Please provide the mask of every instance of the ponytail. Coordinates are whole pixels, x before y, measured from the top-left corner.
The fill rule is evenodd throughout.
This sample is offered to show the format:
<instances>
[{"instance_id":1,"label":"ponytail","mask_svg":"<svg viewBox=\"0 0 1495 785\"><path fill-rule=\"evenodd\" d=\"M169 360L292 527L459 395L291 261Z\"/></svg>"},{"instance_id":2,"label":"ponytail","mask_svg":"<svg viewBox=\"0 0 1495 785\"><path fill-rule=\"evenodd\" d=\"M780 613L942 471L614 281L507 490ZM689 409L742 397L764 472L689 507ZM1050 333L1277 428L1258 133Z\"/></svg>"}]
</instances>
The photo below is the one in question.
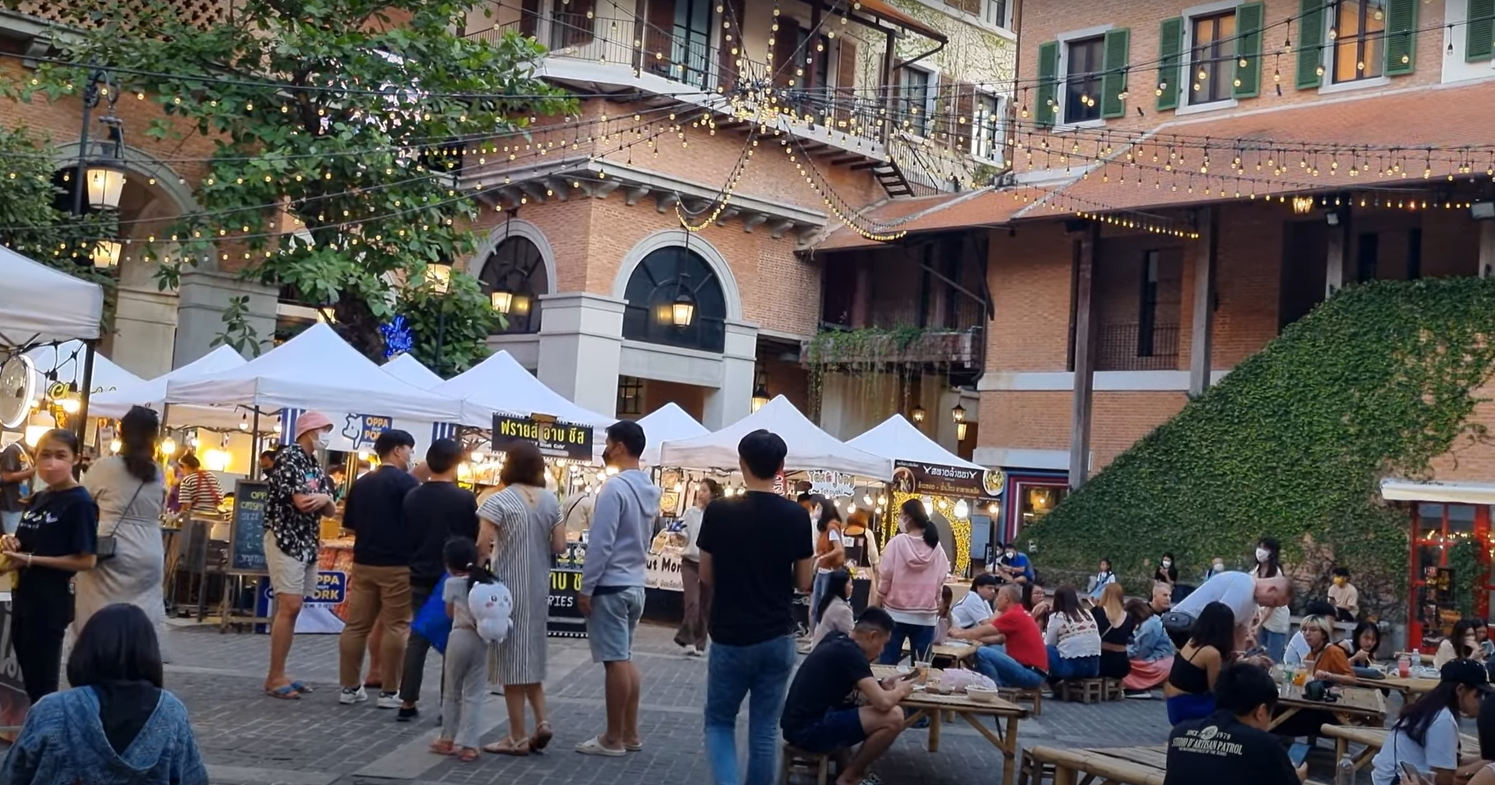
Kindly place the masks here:
<instances>
[{"instance_id":1,"label":"ponytail","mask_svg":"<svg viewBox=\"0 0 1495 785\"><path fill-rule=\"evenodd\" d=\"M154 410L140 406L134 406L120 420L121 455L128 473L142 483L154 481L159 477L159 468L155 462L160 419Z\"/></svg>"},{"instance_id":2,"label":"ponytail","mask_svg":"<svg viewBox=\"0 0 1495 785\"><path fill-rule=\"evenodd\" d=\"M924 507L923 502L918 499L908 499L900 507L901 513L907 516L922 532L922 540L931 548L936 548L940 546L939 531L934 525Z\"/></svg>"}]
</instances>

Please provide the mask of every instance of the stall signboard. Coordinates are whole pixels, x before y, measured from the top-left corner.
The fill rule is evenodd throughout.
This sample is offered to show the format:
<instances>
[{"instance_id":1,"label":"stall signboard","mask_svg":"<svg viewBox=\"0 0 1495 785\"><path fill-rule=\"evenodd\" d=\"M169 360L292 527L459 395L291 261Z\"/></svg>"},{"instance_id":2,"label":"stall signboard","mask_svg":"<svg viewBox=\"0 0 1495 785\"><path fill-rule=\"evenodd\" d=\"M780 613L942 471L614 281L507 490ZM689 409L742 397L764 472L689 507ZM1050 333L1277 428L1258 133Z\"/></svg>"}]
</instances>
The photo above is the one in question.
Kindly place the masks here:
<instances>
[{"instance_id":1,"label":"stall signboard","mask_svg":"<svg viewBox=\"0 0 1495 785\"><path fill-rule=\"evenodd\" d=\"M495 414L493 418L492 437L492 449L496 452L504 452L512 445L522 442L534 443L545 456L582 461L593 461L593 430L591 426L569 424L542 417L532 417L526 418Z\"/></svg>"},{"instance_id":2,"label":"stall signboard","mask_svg":"<svg viewBox=\"0 0 1495 785\"><path fill-rule=\"evenodd\" d=\"M586 620L581 612L579 603L582 583L582 572L579 568L556 568L551 570L547 620L547 635L552 637L587 638Z\"/></svg>"},{"instance_id":3,"label":"stall signboard","mask_svg":"<svg viewBox=\"0 0 1495 785\"><path fill-rule=\"evenodd\" d=\"M834 471L816 470L806 471L806 476L810 484L809 493L823 496L830 499L846 497L854 495L856 486L854 475Z\"/></svg>"},{"instance_id":4,"label":"stall signboard","mask_svg":"<svg viewBox=\"0 0 1495 785\"><path fill-rule=\"evenodd\" d=\"M646 561L646 588L683 592L681 548L675 547L666 547L658 553L648 553Z\"/></svg>"},{"instance_id":5,"label":"stall signboard","mask_svg":"<svg viewBox=\"0 0 1495 785\"><path fill-rule=\"evenodd\" d=\"M342 632L344 621L337 611L348 601L349 573L342 570L322 570L318 572L317 585L313 595L304 598L302 612L298 615L295 632L305 634L336 634ZM270 618L274 593L269 581L261 580L257 589L255 613L258 618ZM267 625L258 625L256 629L260 633L268 632Z\"/></svg>"},{"instance_id":6,"label":"stall signboard","mask_svg":"<svg viewBox=\"0 0 1495 785\"><path fill-rule=\"evenodd\" d=\"M23 684L12 641L10 618L12 604L7 598L0 606L0 656L0 689L0 738L13 743L17 736L27 714L30 703Z\"/></svg>"},{"instance_id":7,"label":"stall signboard","mask_svg":"<svg viewBox=\"0 0 1495 785\"><path fill-rule=\"evenodd\" d=\"M373 445L380 434L393 428L393 419L389 416L362 414L347 414L342 432L342 436L350 440L353 445L352 449L356 450Z\"/></svg>"},{"instance_id":8,"label":"stall signboard","mask_svg":"<svg viewBox=\"0 0 1495 785\"><path fill-rule=\"evenodd\" d=\"M267 569L264 548L264 538L269 490L269 484L261 481L239 480L235 486L234 508L231 522L228 567L228 574L267 574Z\"/></svg>"},{"instance_id":9,"label":"stall signboard","mask_svg":"<svg viewBox=\"0 0 1495 785\"><path fill-rule=\"evenodd\" d=\"M994 498L1001 494L1006 479L1000 470L985 470L899 460L895 461L894 482L896 490L907 493L920 493L977 498Z\"/></svg>"}]
</instances>

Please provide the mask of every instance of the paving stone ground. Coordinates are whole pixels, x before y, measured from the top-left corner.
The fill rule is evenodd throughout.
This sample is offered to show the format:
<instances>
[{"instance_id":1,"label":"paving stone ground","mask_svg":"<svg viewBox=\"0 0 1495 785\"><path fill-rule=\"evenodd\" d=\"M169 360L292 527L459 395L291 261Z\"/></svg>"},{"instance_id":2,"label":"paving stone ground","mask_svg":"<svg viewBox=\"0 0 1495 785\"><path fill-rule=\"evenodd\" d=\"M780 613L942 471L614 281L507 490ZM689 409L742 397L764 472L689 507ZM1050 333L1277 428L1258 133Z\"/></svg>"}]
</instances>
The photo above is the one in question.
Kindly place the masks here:
<instances>
[{"instance_id":1,"label":"paving stone ground","mask_svg":"<svg viewBox=\"0 0 1495 785\"><path fill-rule=\"evenodd\" d=\"M425 747L434 738L439 659L434 653L427 667L427 714L417 723L396 723L392 712L367 704L347 708L336 703L336 635L298 635L291 657L291 675L320 689L299 701L281 701L264 696L261 689L268 656L268 637L191 628L174 630L168 639L173 661L167 672L168 687L186 703L213 782L228 785L426 785L433 783L524 783L528 785L657 785L711 782L701 744L706 662L678 655L667 628L646 625L640 631L637 661L644 675L641 723L646 749L622 759L599 759L575 754L571 747L603 729L603 668L591 663L584 641L551 639L547 691L556 738L548 754L516 759L487 755L472 765L429 754ZM1163 702L1130 700L1093 706L1045 701L1043 716L1022 721L1018 737L1024 746L1118 746L1165 743L1168 726ZM909 730L875 769L886 784L961 785L1001 782L1001 755L971 727L945 724L939 753L927 753L925 731ZM484 707L485 743L507 733L502 697L492 696ZM1311 759L1315 778L1329 780L1333 757L1326 749ZM739 721L739 738L745 738L746 711Z\"/></svg>"}]
</instances>

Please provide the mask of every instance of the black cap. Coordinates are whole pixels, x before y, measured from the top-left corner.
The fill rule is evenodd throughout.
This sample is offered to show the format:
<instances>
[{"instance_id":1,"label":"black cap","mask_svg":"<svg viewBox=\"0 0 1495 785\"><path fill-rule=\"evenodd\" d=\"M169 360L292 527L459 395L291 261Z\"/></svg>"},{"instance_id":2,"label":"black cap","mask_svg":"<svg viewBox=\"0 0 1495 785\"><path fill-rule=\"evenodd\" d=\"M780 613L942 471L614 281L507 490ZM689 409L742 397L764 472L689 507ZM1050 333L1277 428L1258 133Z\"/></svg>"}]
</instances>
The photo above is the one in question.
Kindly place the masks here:
<instances>
[{"instance_id":1,"label":"black cap","mask_svg":"<svg viewBox=\"0 0 1495 785\"><path fill-rule=\"evenodd\" d=\"M1455 659L1444 664L1440 670L1440 680L1449 681L1475 688L1486 693L1495 692L1495 688L1490 684L1488 672L1482 664L1468 659Z\"/></svg>"}]
</instances>

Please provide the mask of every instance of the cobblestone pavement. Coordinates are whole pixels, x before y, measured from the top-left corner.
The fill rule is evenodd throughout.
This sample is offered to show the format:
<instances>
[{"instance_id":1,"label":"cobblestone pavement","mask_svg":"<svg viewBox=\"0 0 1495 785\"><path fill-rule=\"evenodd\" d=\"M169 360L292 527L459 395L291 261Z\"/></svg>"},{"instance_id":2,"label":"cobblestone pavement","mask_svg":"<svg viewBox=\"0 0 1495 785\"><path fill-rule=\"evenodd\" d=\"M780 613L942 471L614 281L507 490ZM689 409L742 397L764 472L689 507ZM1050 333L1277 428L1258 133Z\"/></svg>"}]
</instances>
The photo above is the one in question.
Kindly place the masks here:
<instances>
[{"instance_id":1,"label":"cobblestone pavement","mask_svg":"<svg viewBox=\"0 0 1495 785\"><path fill-rule=\"evenodd\" d=\"M640 718L646 749L622 759L597 759L573 753L572 746L603 729L602 667L592 665L584 641L551 639L547 692L556 738L547 754L514 759L488 755L472 765L430 754L425 748L434 736L439 659L434 653L427 667L426 714L416 723L396 723L393 712L367 705L339 706L336 695L336 635L298 635L291 657L292 676L320 689L299 701L281 701L264 696L261 690L268 654L268 636L222 634L200 629L175 630L168 639L174 662L168 666L168 687L186 703L214 783L231 785L427 785L431 783L621 783L708 783L709 777L702 749L701 708L704 703L706 662L680 656L670 641L670 629L646 625L640 632L638 663L645 677ZM1023 745L1114 746L1165 743L1168 727L1163 702L1130 700L1090 706L1046 701L1042 716L1021 722L1019 736ZM972 782L1000 783L1001 755L971 727L946 723L939 753L926 752L926 731L911 730L874 769L888 784L965 785ZM502 737L507 729L502 697L492 696L484 708L485 742ZM1313 759L1315 778L1328 780L1333 756L1326 749ZM745 710L738 733L745 734Z\"/></svg>"}]
</instances>

